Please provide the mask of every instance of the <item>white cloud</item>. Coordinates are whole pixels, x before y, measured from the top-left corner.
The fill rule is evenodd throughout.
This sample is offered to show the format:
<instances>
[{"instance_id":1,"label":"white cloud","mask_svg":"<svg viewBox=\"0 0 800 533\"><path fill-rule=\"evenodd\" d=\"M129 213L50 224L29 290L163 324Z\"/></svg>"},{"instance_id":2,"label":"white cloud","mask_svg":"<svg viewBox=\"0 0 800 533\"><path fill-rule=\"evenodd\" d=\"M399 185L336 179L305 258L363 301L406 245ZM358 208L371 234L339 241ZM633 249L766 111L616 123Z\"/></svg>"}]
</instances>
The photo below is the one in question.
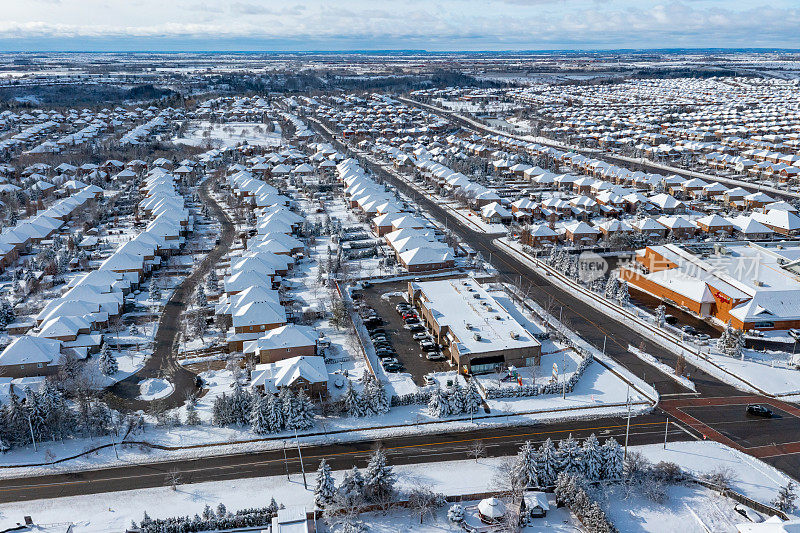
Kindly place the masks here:
<instances>
[{"instance_id":1,"label":"white cloud","mask_svg":"<svg viewBox=\"0 0 800 533\"><path fill-rule=\"evenodd\" d=\"M325 48L325 42L335 42L338 48L352 42L354 47L456 49L497 48L531 49L556 47L605 48L692 46L747 46L800 47L796 25L800 17L800 8L785 0L776 0L776 5L729 1L670 2L623 0L604 2L596 0L495 0L489 3L476 0L442 0L436 4L415 0L379 4L365 0L341 0L336 3L314 0L299 4L265 0L238 0L228 4L211 0L186 0L172 4L157 0L120 1L96 0L38 0L24 10L12 6L0 22L0 37L7 49L14 40L75 38L75 48L82 48L81 40L149 37L191 43L207 39L211 49L219 39L238 39L246 50L248 41L262 40L307 43L306 48Z\"/></svg>"}]
</instances>

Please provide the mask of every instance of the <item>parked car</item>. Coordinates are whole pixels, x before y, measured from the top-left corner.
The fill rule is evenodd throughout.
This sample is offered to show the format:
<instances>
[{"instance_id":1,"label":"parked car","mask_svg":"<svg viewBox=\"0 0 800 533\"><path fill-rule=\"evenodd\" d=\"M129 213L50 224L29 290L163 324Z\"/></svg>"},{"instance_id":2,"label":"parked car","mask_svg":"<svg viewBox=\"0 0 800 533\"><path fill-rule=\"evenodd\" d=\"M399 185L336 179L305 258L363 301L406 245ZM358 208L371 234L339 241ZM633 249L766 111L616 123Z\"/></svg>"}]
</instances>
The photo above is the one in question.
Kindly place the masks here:
<instances>
[{"instance_id":1,"label":"parked car","mask_svg":"<svg viewBox=\"0 0 800 533\"><path fill-rule=\"evenodd\" d=\"M413 324L407 329L412 332L421 332L425 331L425 327L423 325L419 324Z\"/></svg>"},{"instance_id":2,"label":"parked car","mask_svg":"<svg viewBox=\"0 0 800 533\"><path fill-rule=\"evenodd\" d=\"M415 332L417 333L413 333L412 338L415 340L421 340L430 338L430 336L426 333L428 332Z\"/></svg>"},{"instance_id":3,"label":"parked car","mask_svg":"<svg viewBox=\"0 0 800 533\"><path fill-rule=\"evenodd\" d=\"M403 314L401 318L406 319L419 316L415 312L411 311L413 312L408 312Z\"/></svg>"},{"instance_id":4,"label":"parked car","mask_svg":"<svg viewBox=\"0 0 800 533\"><path fill-rule=\"evenodd\" d=\"M400 303L395 306L395 308L398 312L399 313L406 312L412 309L412 305L405 303Z\"/></svg>"},{"instance_id":5,"label":"parked car","mask_svg":"<svg viewBox=\"0 0 800 533\"><path fill-rule=\"evenodd\" d=\"M677 317L676 317L672 315L669 314L665 315L665 322L668 324L672 325L676 325L678 321Z\"/></svg>"},{"instance_id":6,"label":"parked car","mask_svg":"<svg viewBox=\"0 0 800 533\"><path fill-rule=\"evenodd\" d=\"M372 317L365 320L364 321L365 326L369 329L374 329L378 327L382 324L382 320L378 317Z\"/></svg>"},{"instance_id":7,"label":"parked car","mask_svg":"<svg viewBox=\"0 0 800 533\"><path fill-rule=\"evenodd\" d=\"M389 363L385 363L383 364L384 370L385 370L389 372L395 372L399 371L403 369L402 365L398 362L391 362Z\"/></svg>"},{"instance_id":8,"label":"parked car","mask_svg":"<svg viewBox=\"0 0 800 533\"><path fill-rule=\"evenodd\" d=\"M685 325L682 327L682 331L688 335L696 335L697 331L693 326L689 325Z\"/></svg>"},{"instance_id":9,"label":"parked car","mask_svg":"<svg viewBox=\"0 0 800 533\"><path fill-rule=\"evenodd\" d=\"M427 352L425 356L427 360L434 361L444 360L445 356L439 351L430 351L432 352Z\"/></svg>"},{"instance_id":10,"label":"parked car","mask_svg":"<svg viewBox=\"0 0 800 533\"><path fill-rule=\"evenodd\" d=\"M381 335L372 338L373 342L386 341L388 341L388 339L385 335Z\"/></svg>"},{"instance_id":11,"label":"parked car","mask_svg":"<svg viewBox=\"0 0 800 533\"><path fill-rule=\"evenodd\" d=\"M420 321L419 321L418 317L414 316L415 317L410 317L405 319L404 322L408 325L419 324Z\"/></svg>"},{"instance_id":12,"label":"parked car","mask_svg":"<svg viewBox=\"0 0 800 533\"><path fill-rule=\"evenodd\" d=\"M381 335L381 334L385 335L386 333L385 329L382 327L378 327L376 328L375 328L369 333L371 337L374 336Z\"/></svg>"},{"instance_id":13,"label":"parked car","mask_svg":"<svg viewBox=\"0 0 800 533\"><path fill-rule=\"evenodd\" d=\"M746 409L746 413L750 415L762 417L767 418L771 418L773 415L773 411L762 405L758 404L749 404Z\"/></svg>"},{"instance_id":14,"label":"parked car","mask_svg":"<svg viewBox=\"0 0 800 533\"><path fill-rule=\"evenodd\" d=\"M435 379L431 376L429 375L425 375L424 377L424 381L426 385L432 385L436 384L436 383Z\"/></svg>"}]
</instances>

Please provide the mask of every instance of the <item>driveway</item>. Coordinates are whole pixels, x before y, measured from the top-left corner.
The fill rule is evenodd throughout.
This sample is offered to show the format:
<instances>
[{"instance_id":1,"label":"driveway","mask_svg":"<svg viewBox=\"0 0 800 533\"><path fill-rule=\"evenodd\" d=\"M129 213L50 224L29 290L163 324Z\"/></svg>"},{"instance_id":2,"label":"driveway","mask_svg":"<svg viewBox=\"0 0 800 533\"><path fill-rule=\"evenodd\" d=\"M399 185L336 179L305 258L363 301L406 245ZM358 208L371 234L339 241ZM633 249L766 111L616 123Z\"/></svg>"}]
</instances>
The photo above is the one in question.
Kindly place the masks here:
<instances>
[{"instance_id":1,"label":"driveway","mask_svg":"<svg viewBox=\"0 0 800 533\"><path fill-rule=\"evenodd\" d=\"M159 404L168 409L178 407L184 403L188 394L196 391L195 374L187 370L178 363L176 350L174 344L181 325L181 317L187 307L198 284L202 282L211 269L230 248L235 236L235 228L228 215L210 195L208 189L210 183L207 179L198 189L199 196L218 220L222 227L219 243L199 264L193 272L183 280L170 297L160 318L156 334L153 353L138 372L112 386L107 392L106 399L110 406L120 409L135 410L147 410L151 402L137 399L140 393L139 382L148 378L165 378L174 385L174 392L168 397L158 400Z\"/></svg>"}]
</instances>

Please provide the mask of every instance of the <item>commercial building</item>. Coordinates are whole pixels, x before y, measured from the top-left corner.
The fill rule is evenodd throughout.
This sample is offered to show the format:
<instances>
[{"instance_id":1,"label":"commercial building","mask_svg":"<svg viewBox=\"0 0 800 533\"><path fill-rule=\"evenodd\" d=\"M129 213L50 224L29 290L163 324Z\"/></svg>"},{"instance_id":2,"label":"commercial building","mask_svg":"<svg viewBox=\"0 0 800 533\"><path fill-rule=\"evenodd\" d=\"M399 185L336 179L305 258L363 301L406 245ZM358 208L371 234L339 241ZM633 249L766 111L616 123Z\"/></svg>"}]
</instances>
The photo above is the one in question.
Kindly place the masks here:
<instances>
[{"instance_id":1,"label":"commercial building","mask_svg":"<svg viewBox=\"0 0 800 533\"><path fill-rule=\"evenodd\" d=\"M620 274L632 288L651 294L670 304L691 312L700 317L716 320L720 325L729 322L737 329L783 329L800 327L800 244L792 242L755 243L751 242L723 242L725 243L668 244L660 246L650 246L637 252L638 269L623 269Z\"/></svg>"},{"instance_id":2,"label":"commercial building","mask_svg":"<svg viewBox=\"0 0 800 533\"><path fill-rule=\"evenodd\" d=\"M473 374L491 372L499 368L510 366L528 366L540 363L541 345L534 335L512 315L518 311L507 309L471 276L436 281L418 282L409 282L408 291L411 303L418 309L421 319L449 357L458 367L459 371Z\"/></svg>"}]
</instances>

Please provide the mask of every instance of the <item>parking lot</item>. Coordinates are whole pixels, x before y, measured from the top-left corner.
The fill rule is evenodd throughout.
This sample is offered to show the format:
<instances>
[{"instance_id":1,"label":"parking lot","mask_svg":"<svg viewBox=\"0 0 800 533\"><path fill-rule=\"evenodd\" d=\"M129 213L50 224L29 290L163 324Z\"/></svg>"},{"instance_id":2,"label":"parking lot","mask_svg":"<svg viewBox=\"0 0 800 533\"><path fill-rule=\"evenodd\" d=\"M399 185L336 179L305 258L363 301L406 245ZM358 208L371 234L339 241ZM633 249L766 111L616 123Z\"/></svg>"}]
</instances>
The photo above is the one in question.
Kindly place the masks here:
<instances>
[{"instance_id":1,"label":"parking lot","mask_svg":"<svg viewBox=\"0 0 800 533\"><path fill-rule=\"evenodd\" d=\"M396 352L396 357L404 367L402 371L411 374L413 380L417 385L424 386L425 382L424 376L431 372L439 372L451 370L450 364L446 360L438 361L429 361L424 357L419 341L413 339L411 330L405 328L403 320L395 307L398 303L406 301L402 296L390 293L406 292L407 286L407 281L376 284L363 291L363 300L365 305L375 310L382 319L387 338Z\"/></svg>"}]
</instances>

